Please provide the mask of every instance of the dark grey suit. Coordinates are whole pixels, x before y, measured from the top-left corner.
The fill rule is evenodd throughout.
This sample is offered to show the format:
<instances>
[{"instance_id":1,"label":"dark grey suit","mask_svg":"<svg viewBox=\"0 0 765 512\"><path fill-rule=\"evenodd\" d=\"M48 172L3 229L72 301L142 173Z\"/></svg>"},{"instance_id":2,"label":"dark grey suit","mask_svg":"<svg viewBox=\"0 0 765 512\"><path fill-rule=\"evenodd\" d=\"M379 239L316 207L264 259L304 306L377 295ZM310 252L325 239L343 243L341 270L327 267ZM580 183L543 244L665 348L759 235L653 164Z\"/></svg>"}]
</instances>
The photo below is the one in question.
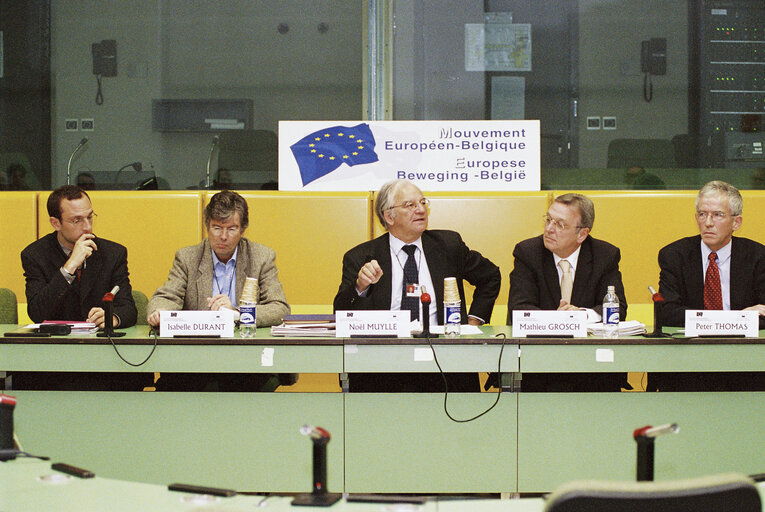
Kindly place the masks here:
<instances>
[{"instance_id":1,"label":"dark grey suit","mask_svg":"<svg viewBox=\"0 0 765 512\"><path fill-rule=\"evenodd\" d=\"M488 322L501 285L501 275L498 267L479 253L468 248L457 232L444 230L426 230L422 235L423 250L434 287L433 300L436 304L439 323L443 323L443 277L456 277L462 304L462 322L467 323L467 311L462 280L466 280L475 286L472 303L468 313ZM334 300L334 310L390 310L392 289L391 274L392 261L390 252L389 233L361 244L350 250L344 255L341 285ZM421 391L438 392L443 390L443 382L439 373L421 374L383 374L352 374L349 380L350 390L356 392L406 392ZM367 289L366 296L358 296L355 285L359 270L367 261L377 260L383 272L381 279ZM446 374L449 391L479 391L478 375L474 374Z\"/></svg>"},{"instance_id":2,"label":"dark grey suit","mask_svg":"<svg viewBox=\"0 0 765 512\"><path fill-rule=\"evenodd\" d=\"M558 310L561 298L560 283L552 252L544 246L543 235L517 243L513 253L515 261L510 277L507 324L512 324L512 310ZM627 305L619 266L620 250L609 243L587 236L581 245L575 274L570 303L578 307L589 308L601 312L603 300L609 285L615 286L620 306L620 319L625 320ZM558 373L528 373L523 375L522 390L529 392L590 391L619 391L621 387L628 387L625 373L582 373L578 374Z\"/></svg>"},{"instance_id":3,"label":"dark grey suit","mask_svg":"<svg viewBox=\"0 0 765 512\"><path fill-rule=\"evenodd\" d=\"M512 310L558 310L561 298L560 283L552 252L545 248L542 235L517 243L513 253L515 261L510 277L507 324L512 324ZM626 319L627 305L621 275L619 270L620 252L618 248L606 242L588 236L581 245L570 302L575 306L594 309L599 312L609 284L615 286L620 305L620 320Z\"/></svg>"},{"instance_id":4,"label":"dark grey suit","mask_svg":"<svg viewBox=\"0 0 765 512\"><path fill-rule=\"evenodd\" d=\"M661 312L664 326L682 326L685 322L685 310L690 309L704 309L703 291L704 287L704 277L700 234L678 240L661 249L658 256L660 270L659 291L664 299ZM751 239L732 237L730 268L730 305L732 310L739 310L758 304L765 304L765 246ZM648 390L671 391L765 391L765 372L701 372L675 373L653 372L648 377ZM765 317L760 316L760 329L765 328Z\"/></svg>"}]
</instances>

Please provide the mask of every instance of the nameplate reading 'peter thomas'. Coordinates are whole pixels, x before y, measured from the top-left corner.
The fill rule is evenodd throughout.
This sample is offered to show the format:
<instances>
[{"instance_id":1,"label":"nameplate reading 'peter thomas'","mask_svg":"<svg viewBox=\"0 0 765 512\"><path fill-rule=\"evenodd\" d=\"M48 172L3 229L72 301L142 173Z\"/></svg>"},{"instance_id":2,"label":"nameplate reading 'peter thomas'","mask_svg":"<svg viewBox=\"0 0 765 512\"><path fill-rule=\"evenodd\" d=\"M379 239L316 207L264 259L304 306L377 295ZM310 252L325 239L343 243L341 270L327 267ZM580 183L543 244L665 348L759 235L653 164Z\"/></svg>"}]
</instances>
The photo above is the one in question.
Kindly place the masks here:
<instances>
[{"instance_id":1,"label":"nameplate reading 'peter thomas'","mask_svg":"<svg viewBox=\"0 0 765 512\"><path fill-rule=\"evenodd\" d=\"M699 310L685 310L685 333L686 337L705 336L742 336L757 338L759 333L759 316L757 311Z\"/></svg>"},{"instance_id":2,"label":"nameplate reading 'peter thomas'","mask_svg":"<svg viewBox=\"0 0 765 512\"><path fill-rule=\"evenodd\" d=\"M345 338L366 336L375 337L392 337L407 338L411 336L410 325L410 311L366 310L359 310L355 311L336 311L336 337Z\"/></svg>"},{"instance_id":3,"label":"nameplate reading 'peter thomas'","mask_svg":"<svg viewBox=\"0 0 765 512\"><path fill-rule=\"evenodd\" d=\"M232 338L234 334L234 311L225 309L216 311L196 311L192 310L180 311L160 311L160 337L205 336L217 336L223 338Z\"/></svg>"},{"instance_id":4,"label":"nameplate reading 'peter thomas'","mask_svg":"<svg viewBox=\"0 0 765 512\"><path fill-rule=\"evenodd\" d=\"M562 336L587 337L587 311L560 311L538 310L513 310L512 337L516 338L532 336Z\"/></svg>"}]
</instances>

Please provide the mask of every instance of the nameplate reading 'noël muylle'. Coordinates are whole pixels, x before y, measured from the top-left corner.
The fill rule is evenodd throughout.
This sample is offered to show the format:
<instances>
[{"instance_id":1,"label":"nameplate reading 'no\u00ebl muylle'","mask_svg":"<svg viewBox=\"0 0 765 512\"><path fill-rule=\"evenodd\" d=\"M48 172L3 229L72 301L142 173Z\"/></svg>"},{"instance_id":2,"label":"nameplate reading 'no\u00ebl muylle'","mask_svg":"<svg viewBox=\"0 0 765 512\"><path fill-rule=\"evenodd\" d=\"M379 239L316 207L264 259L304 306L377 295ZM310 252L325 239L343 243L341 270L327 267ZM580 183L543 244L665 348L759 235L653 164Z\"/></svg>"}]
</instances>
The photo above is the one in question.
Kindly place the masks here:
<instances>
[{"instance_id":1,"label":"nameplate reading 'no\u00ebl muylle'","mask_svg":"<svg viewBox=\"0 0 765 512\"><path fill-rule=\"evenodd\" d=\"M740 336L757 338L759 333L759 316L757 311L700 310L685 310L685 333L686 337L707 336Z\"/></svg>"},{"instance_id":2,"label":"nameplate reading 'no\u00ebl muylle'","mask_svg":"<svg viewBox=\"0 0 765 512\"><path fill-rule=\"evenodd\" d=\"M368 310L360 310L356 311L336 311L336 337L346 338L363 336L372 337L392 337L407 338L411 336L410 321L410 311Z\"/></svg>"},{"instance_id":3,"label":"nameplate reading 'no\u00ebl muylle'","mask_svg":"<svg viewBox=\"0 0 765 512\"><path fill-rule=\"evenodd\" d=\"M160 311L160 337L207 336L213 337L230 338L234 337L234 310L223 309L216 311L196 311L192 310L178 311Z\"/></svg>"},{"instance_id":4,"label":"nameplate reading 'no\u00ebl muylle'","mask_svg":"<svg viewBox=\"0 0 765 512\"><path fill-rule=\"evenodd\" d=\"M517 338L532 336L560 336L587 337L587 311L563 311L541 310L513 310L512 337Z\"/></svg>"}]
</instances>

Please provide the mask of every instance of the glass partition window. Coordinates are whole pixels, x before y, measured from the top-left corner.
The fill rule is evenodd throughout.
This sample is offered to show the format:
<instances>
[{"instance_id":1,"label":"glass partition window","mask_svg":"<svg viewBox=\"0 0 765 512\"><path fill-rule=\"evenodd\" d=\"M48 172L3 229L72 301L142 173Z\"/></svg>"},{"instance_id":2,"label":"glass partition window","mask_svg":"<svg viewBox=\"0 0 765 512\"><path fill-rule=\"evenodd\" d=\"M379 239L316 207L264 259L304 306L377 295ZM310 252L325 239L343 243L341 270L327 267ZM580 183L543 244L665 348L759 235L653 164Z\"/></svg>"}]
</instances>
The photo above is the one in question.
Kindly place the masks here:
<instances>
[{"instance_id":1,"label":"glass partition window","mask_svg":"<svg viewBox=\"0 0 765 512\"><path fill-rule=\"evenodd\" d=\"M358 120L368 116L396 119L537 119L541 120L542 184L547 189L694 189L711 179L722 178L743 189L765 187L765 160L762 131L765 118L765 4L760 0L557 0L551 3L532 0L135 0L127 2L98 2L94 0L0 0L0 188L50 188L70 181L97 188L276 188L278 120Z\"/></svg>"},{"instance_id":2,"label":"glass partition window","mask_svg":"<svg viewBox=\"0 0 765 512\"><path fill-rule=\"evenodd\" d=\"M746 0L673 0L666 2L618 0L559 0L551 3L528 0L395 0L391 29L392 49L393 119L541 119L542 186L548 189L694 189L711 179L724 179L743 189L765 187L765 156L763 152L765 120L765 3Z\"/></svg>"}]
</instances>

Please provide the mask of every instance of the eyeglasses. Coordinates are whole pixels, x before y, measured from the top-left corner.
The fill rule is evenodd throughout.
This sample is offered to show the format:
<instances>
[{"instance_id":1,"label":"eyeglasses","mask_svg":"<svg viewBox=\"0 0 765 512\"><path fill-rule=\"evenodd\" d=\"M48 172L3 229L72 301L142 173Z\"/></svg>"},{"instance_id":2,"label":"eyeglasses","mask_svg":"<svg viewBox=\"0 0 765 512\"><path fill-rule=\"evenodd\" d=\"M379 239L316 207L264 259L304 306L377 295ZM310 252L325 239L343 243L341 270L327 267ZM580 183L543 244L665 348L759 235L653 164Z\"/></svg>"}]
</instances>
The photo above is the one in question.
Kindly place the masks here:
<instances>
[{"instance_id":1,"label":"eyeglasses","mask_svg":"<svg viewBox=\"0 0 765 512\"><path fill-rule=\"evenodd\" d=\"M544 215L542 219L545 227L550 227L551 223L555 229L559 231L565 231L571 227L560 220L554 219L548 215ZM575 226L576 229L580 229L586 226Z\"/></svg>"},{"instance_id":2,"label":"eyeglasses","mask_svg":"<svg viewBox=\"0 0 765 512\"><path fill-rule=\"evenodd\" d=\"M216 236L220 236L225 230L228 236L236 236L240 231L241 227L230 227L226 228L219 226L209 226L209 231Z\"/></svg>"},{"instance_id":3,"label":"eyeglasses","mask_svg":"<svg viewBox=\"0 0 765 512\"><path fill-rule=\"evenodd\" d=\"M97 213L92 212L86 217L76 217L72 220L64 221L74 226L78 226L81 222L86 221L92 225L97 217Z\"/></svg>"},{"instance_id":4,"label":"eyeglasses","mask_svg":"<svg viewBox=\"0 0 765 512\"><path fill-rule=\"evenodd\" d=\"M696 211L696 218L700 221L705 221L710 215L714 222L723 221L728 215L727 213L720 211L714 211L710 212L704 211Z\"/></svg>"},{"instance_id":5,"label":"eyeglasses","mask_svg":"<svg viewBox=\"0 0 765 512\"><path fill-rule=\"evenodd\" d=\"M407 201L401 204L392 206L386 209L387 210L393 209L399 207L403 208L407 210L411 211L415 210L419 205L425 208L429 208L430 200L426 198L423 198L418 201Z\"/></svg>"}]
</instances>

